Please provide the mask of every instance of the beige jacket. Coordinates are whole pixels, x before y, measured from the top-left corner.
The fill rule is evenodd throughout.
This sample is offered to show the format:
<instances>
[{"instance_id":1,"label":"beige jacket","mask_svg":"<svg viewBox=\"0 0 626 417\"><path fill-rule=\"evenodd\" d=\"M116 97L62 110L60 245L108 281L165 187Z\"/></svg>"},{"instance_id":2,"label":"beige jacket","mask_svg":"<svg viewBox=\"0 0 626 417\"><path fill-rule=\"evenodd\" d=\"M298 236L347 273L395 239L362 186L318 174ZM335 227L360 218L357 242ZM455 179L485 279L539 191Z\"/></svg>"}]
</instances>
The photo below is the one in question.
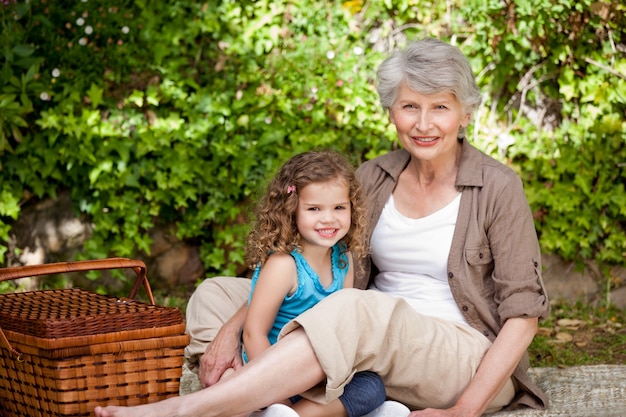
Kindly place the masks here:
<instances>
[{"instance_id":1,"label":"beige jacket","mask_svg":"<svg viewBox=\"0 0 626 417\"><path fill-rule=\"evenodd\" d=\"M541 276L541 256L532 214L525 196L521 179L513 170L483 153L464 141L456 182L456 186L462 193L458 217L448 261L448 280L454 297L462 313L470 325L493 341L507 319L514 317L535 317L544 318L549 315L550 306ZM398 178L409 162L411 156L404 150L397 150L362 164L357 172L369 204L370 226L370 236L390 195L395 187ZM547 396L534 385L526 373L529 366L527 353L515 371L514 378L519 386L519 393L510 406L527 405L534 408L547 407ZM376 267L368 257L363 266L364 273L355 278L355 287L364 289L371 283L376 273Z\"/></svg>"}]
</instances>

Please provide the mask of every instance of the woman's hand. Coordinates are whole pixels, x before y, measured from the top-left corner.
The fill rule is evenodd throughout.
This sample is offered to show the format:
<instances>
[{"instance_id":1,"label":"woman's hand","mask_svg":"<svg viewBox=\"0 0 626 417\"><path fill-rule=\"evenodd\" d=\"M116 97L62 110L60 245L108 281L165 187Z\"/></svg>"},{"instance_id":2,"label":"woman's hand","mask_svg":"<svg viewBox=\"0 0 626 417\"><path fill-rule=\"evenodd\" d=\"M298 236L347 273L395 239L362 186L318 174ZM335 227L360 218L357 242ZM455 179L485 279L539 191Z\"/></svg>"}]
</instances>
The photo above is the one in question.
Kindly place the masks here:
<instances>
[{"instance_id":1,"label":"woman's hand","mask_svg":"<svg viewBox=\"0 0 626 417\"><path fill-rule=\"evenodd\" d=\"M235 371L243 366L240 349L240 339L241 331L247 310L247 305L243 305L231 319L223 325L212 342L208 346L204 354L200 357L199 364L199 377L202 388L208 387L217 383L225 372L230 369Z\"/></svg>"}]
</instances>

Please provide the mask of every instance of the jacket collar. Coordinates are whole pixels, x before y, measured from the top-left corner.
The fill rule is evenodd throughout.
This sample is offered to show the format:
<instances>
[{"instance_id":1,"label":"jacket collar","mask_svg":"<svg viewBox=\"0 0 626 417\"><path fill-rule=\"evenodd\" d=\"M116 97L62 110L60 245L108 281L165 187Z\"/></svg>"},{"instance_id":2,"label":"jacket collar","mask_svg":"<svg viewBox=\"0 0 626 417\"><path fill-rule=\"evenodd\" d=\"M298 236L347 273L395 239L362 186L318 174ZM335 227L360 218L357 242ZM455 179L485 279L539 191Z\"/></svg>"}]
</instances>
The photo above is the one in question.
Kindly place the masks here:
<instances>
[{"instance_id":1,"label":"jacket collar","mask_svg":"<svg viewBox=\"0 0 626 417\"><path fill-rule=\"evenodd\" d=\"M482 160L483 154L463 138L461 143L462 149L461 158L455 184L457 188L468 186L472 186L483 187ZM378 162L379 167L386 172L397 182L398 178L410 161L410 154L404 149L399 150L388 154L386 158L380 158Z\"/></svg>"}]
</instances>

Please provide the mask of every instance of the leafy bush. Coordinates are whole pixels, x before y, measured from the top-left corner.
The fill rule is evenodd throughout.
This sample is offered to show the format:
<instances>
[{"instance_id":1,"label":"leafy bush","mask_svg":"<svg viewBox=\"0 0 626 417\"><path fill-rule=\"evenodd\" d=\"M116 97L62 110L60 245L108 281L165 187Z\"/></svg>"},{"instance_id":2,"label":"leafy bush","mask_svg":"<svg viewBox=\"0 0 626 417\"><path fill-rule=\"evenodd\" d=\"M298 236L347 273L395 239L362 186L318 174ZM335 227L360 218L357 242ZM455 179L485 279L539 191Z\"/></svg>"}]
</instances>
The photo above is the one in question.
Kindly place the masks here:
<instances>
[{"instance_id":1,"label":"leafy bush","mask_svg":"<svg viewBox=\"0 0 626 417\"><path fill-rule=\"evenodd\" d=\"M390 144L380 139L386 127L383 115L369 110L377 104L370 78L377 54L365 54L368 44L349 42L351 14L343 8L295 7L286 2L219 3L215 4L152 2L112 2L105 6L89 1L67 6L43 2L21 3L3 9L6 32L16 33L11 39L17 50L25 50L37 61L29 68L39 81L37 88L25 93L22 118L31 118L25 122L9 120L7 125L20 133L3 150L2 176L8 193L18 198L4 201L5 214L16 214L22 198L54 196L57 189L69 188L78 210L92 219L96 230L82 257L131 256L138 251L149 252L150 239L147 232L158 223L175 224L180 238L199 241L207 268L229 272L242 260L241 246L249 200L272 170L293 153L316 147L332 147L351 154L355 162L389 149ZM16 78L6 71L3 90Z\"/></svg>"},{"instance_id":2,"label":"leafy bush","mask_svg":"<svg viewBox=\"0 0 626 417\"><path fill-rule=\"evenodd\" d=\"M0 240L8 243L11 227L23 205L69 188L78 213L91 219L96 229L80 257L131 256L150 250L149 230L160 224L175 225L178 237L200 244L204 265L213 273L231 273L242 260L242 246L250 204L265 181L288 156L307 149L329 147L347 153L356 164L394 148L394 134L378 104L373 82L375 68L386 53L409 38L429 35L456 42L470 58L486 94L476 118L474 143L518 167L526 181L544 251L605 265L624 263L624 99L624 5L586 1L501 2L470 0L431 2L423 0L326 2L250 1L82 1L69 4L38 0L29 2L5 1L0 8L4 60L0 74ZM1 263L8 245L0 245Z\"/></svg>"}]
</instances>

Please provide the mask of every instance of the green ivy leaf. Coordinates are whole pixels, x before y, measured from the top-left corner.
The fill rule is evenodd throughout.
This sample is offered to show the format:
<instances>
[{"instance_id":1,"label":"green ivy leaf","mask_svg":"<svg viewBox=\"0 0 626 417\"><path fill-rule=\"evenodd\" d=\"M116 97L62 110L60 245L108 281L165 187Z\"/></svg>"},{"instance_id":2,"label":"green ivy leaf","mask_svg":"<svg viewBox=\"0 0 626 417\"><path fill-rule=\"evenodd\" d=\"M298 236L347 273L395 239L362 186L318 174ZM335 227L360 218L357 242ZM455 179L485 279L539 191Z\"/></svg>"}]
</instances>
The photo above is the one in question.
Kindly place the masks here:
<instances>
[{"instance_id":1,"label":"green ivy leaf","mask_svg":"<svg viewBox=\"0 0 626 417\"><path fill-rule=\"evenodd\" d=\"M92 108L95 109L99 107L103 102L103 89L99 86L94 83L92 83L87 93L87 98L88 96Z\"/></svg>"}]
</instances>

